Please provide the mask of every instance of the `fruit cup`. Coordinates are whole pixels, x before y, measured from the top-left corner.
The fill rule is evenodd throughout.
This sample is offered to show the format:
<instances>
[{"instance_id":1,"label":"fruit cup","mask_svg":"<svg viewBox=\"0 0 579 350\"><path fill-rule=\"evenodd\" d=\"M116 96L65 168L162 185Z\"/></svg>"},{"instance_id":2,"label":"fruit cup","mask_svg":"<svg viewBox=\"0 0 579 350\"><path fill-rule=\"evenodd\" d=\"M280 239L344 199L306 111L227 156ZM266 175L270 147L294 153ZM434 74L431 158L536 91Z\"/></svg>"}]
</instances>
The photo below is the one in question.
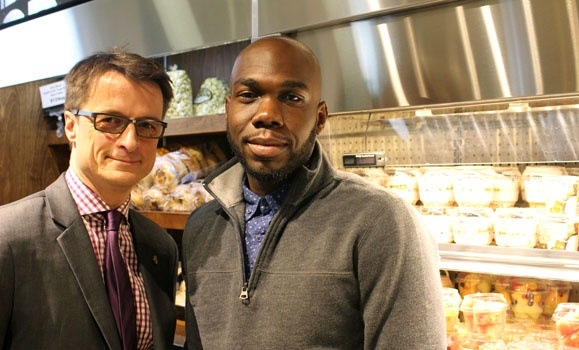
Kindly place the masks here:
<instances>
[{"instance_id":1,"label":"fruit cup","mask_svg":"<svg viewBox=\"0 0 579 350\"><path fill-rule=\"evenodd\" d=\"M507 302L503 295L499 293L477 293L465 295L460 307L460 311L462 311L467 329L469 333L469 339L490 340L501 339L505 327L506 319Z\"/></svg>"},{"instance_id":2,"label":"fruit cup","mask_svg":"<svg viewBox=\"0 0 579 350\"><path fill-rule=\"evenodd\" d=\"M492 284L491 277L490 275L474 273L466 272L462 272L457 275L456 280L458 284L458 288L460 295L464 298L467 294L482 293L487 293L491 292Z\"/></svg>"},{"instance_id":3,"label":"fruit cup","mask_svg":"<svg viewBox=\"0 0 579 350\"><path fill-rule=\"evenodd\" d=\"M512 278L509 289L511 297L511 309L515 318L522 319L528 319L537 320L544 313L545 301L547 294L546 284L543 281L529 278Z\"/></svg>"},{"instance_id":4,"label":"fruit cup","mask_svg":"<svg viewBox=\"0 0 579 350\"><path fill-rule=\"evenodd\" d=\"M555 320L557 336L560 348L560 350L579 349L579 303L560 303L557 307L553 315L553 319Z\"/></svg>"},{"instance_id":5,"label":"fruit cup","mask_svg":"<svg viewBox=\"0 0 579 350\"><path fill-rule=\"evenodd\" d=\"M544 313L547 316L551 316L556 308L558 304L568 302L569 298L570 291L572 288L570 282L560 281L547 281L547 288L548 292L546 296L545 302Z\"/></svg>"},{"instance_id":6,"label":"fruit cup","mask_svg":"<svg viewBox=\"0 0 579 350\"><path fill-rule=\"evenodd\" d=\"M446 322L446 334L450 333L455 332L455 326L459 321L458 314L459 316L459 307L462 300L457 289L453 288L443 288L443 303Z\"/></svg>"}]
</instances>

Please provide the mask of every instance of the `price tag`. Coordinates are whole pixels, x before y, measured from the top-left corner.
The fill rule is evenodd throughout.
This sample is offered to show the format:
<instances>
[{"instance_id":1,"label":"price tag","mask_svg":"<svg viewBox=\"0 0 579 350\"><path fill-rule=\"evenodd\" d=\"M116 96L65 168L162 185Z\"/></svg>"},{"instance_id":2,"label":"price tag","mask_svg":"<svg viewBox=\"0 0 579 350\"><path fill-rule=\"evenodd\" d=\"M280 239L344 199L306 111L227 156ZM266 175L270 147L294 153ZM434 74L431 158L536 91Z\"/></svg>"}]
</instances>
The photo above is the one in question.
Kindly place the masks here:
<instances>
[{"instance_id":1,"label":"price tag","mask_svg":"<svg viewBox=\"0 0 579 350\"><path fill-rule=\"evenodd\" d=\"M45 85L39 87L41 98L42 108L44 109L49 108L54 106L63 105L65 101L66 91L66 85L64 80Z\"/></svg>"}]
</instances>

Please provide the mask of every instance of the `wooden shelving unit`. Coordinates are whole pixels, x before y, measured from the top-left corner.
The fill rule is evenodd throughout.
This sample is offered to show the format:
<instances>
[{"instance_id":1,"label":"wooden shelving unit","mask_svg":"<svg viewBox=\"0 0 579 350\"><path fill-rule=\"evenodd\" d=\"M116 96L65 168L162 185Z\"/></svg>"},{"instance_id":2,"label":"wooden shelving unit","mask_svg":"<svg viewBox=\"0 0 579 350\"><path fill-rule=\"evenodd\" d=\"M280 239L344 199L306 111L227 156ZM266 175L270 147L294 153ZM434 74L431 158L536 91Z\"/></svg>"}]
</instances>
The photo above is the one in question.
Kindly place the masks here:
<instances>
[{"instance_id":1,"label":"wooden shelving unit","mask_svg":"<svg viewBox=\"0 0 579 350\"><path fill-rule=\"evenodd\" d=\"M184 230L187 219L190 213L186 212L174 212L152 211L138 211L142 214L162 227L166 229Z\"/></svg>"}]
</instances>

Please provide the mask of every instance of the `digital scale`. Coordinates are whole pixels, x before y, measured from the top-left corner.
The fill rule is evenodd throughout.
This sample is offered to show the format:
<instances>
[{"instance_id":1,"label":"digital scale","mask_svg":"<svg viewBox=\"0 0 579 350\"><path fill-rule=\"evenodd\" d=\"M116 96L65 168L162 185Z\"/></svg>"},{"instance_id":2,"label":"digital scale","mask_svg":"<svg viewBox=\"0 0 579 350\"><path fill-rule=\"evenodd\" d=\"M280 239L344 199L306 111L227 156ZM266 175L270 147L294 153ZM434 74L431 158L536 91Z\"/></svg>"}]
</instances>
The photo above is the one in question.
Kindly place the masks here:
<instances>
[{"instance_id":1,"label":"digital scale","mask_svg":"<svg viewBox=\"0 0 579 350\"><path fill-rule=\"evenodd\" d=\"M366 153L361 153L345 154L342 156L343 160L343 165L345 168L360 167L384 167L386 163L386 157L384 152L370 152Z\"/></svg>"}]
</instances>

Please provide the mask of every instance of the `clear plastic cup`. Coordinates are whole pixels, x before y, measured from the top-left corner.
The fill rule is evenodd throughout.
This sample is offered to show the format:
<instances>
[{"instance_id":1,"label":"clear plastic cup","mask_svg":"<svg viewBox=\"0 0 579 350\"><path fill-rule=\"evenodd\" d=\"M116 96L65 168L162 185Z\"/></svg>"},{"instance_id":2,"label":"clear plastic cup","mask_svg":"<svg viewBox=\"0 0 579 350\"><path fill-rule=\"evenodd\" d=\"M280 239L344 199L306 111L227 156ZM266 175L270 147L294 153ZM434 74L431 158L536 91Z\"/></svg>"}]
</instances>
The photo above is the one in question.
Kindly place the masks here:
<instances>
[{"instance_id":1,"label":"clear plastic cup","mask_svg":"<svg viewBox=\"0 0 579 350\"><path fill-rule=\"evenodd\" d=\"M459 294L458 290L454 288L443 288L443 304L446 322L446 333L455 332L455 327L459 320L459 307L461 303L462 299Z\"/></svg>"},{"instance_id":2,"label":"clear plastic cup","mask_svg":"<svg viewBox=\"0 0 579 350\"><path fill-rule=\"evenodd\" d=\"M545 302L547 294L546 284L541 280L529 278L513 278L510 282L509 290L511 299L511 309L515 318L538 320L544 312Z\"/></svg>"},{"instance_id":3,"label":"clear plastic cup","mask_svg":"<svg viewBox=\"0 0 579 350\"><path fill-rule=\"evenodd\" d=\"M503 295L499 293L478 293L465 295L460 307L460 311L462 311L467 329L469 334L469 339L488 340L493 340L502 339L506 321L507 302Z\"/></svg>"},{"instance_id":4,"label":"clear plastic cup","mask_svg":"<svg viewBox=\"0 0 579 350\"><path fill-rule=\"evenodd\" d=\"M553 315L553 319L556 325L556 329L560 350L564 350L579 349L579 303L560 303L557 307Z\"/></svg>"},{"instance_id":5,"label":"clear plastic cup","mask_svg":"<svg viewBox=\"0 0 579 350\"><path fill-rule=\"evenodd\" d=\"M547 290L548 292L545 298L544 314L547 316L551 316L554 312L558 304L568 302L571 289L572 289L571 283L563 281L547 281Z\"/></svg>"}]
</instances>

